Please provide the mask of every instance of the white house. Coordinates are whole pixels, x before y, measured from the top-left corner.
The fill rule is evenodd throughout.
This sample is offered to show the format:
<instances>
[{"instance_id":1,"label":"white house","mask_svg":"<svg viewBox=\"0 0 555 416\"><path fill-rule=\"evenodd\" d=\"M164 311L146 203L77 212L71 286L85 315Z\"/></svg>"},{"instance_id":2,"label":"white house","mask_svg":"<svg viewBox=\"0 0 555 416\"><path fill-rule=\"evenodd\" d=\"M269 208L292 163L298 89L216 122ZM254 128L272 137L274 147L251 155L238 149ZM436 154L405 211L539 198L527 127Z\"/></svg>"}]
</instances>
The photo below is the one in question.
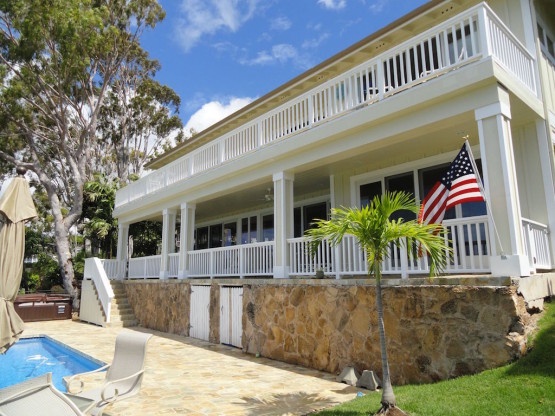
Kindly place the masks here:
<instances>
[{"instance_id":1,"label":"white house","mask_svg":"<svg viewBox=\"0 0 555 416\"><path fill-rule=\"evenodd\" d=\"M525 276L554 268L555 262L555 180L554 154L555 136L555 9L551 0L436 0L428 3L276 89L149 163L154 172L117 192L115 214L119 221L118 260L104 263L111 277L142 278L286 277L312 275L319 269L337 278L367 274L363 254L349 237L335 250L324 244L315 260L307 256L303 234L314 218L325 218L333 206L359 206L386 190L406 190L421 201L468 138L482 175L492 214L488 217L485 203L468 203L450 210L445 220L455 257L445 272L455 274L481 273L496 276ZM164 222L161 255L127 259L128 225L147 219ZM426 257L411 262L406 253L392 246L391 257L384 263L384 274L409 276L428 273Z\"/></svg>"}]
</instances>

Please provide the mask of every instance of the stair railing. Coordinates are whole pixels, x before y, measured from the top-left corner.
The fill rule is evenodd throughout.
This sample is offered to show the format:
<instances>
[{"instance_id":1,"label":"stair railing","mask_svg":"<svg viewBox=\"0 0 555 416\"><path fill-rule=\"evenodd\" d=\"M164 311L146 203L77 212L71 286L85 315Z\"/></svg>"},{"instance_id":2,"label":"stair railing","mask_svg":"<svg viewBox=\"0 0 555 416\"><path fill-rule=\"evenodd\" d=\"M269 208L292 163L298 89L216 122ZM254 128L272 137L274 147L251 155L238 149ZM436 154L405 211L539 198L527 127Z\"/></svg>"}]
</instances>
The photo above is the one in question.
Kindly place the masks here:
<instances>
[{"instance_id":1,"label":"stair railing","mask_svg":"<svg viewBox=\"0 0 555 416\"><path fill-rule=\"evenodd\" d=\"M99 258L94 257L85 259L84 275L84 279L91 279L95 285L98 296L106 318L106 323L110 323L111 306L111 302L114 297L114 293L101 261Z\"/></svg>"}]
</instances>

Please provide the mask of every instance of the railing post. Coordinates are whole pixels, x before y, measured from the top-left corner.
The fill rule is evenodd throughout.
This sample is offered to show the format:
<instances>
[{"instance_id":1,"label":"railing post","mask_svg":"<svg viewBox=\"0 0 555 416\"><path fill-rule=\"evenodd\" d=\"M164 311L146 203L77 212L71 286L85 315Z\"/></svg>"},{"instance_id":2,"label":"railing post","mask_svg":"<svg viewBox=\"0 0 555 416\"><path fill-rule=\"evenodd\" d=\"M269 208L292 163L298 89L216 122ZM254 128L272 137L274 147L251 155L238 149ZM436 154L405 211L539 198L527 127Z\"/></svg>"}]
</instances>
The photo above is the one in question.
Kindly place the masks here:
<instances>
[{"instance_id":1,"label":"railing post","mask_svg":"<svg viewBox=\"0 0 555 416\"><path fill-rule=\"evenodd\" d=\"M384 98L385 88L385 83L384 70L383 63L382 59L378 59L377 66L377 70L376 79L378 91L378 99L381 100Z\"/></svg>"},{"instance_id":2,"label":"railing post","mask_svg":"<svg viewBox=\"0 0 555 416\"><path fill-rule=\"evenodd\" d=\"M314 96L313 94L309 94L308 99L308 127L311 128L314 122Z\"/></svg>"},{"instance_id":3,"label":"railing post","mask_svg":"<svg viewBox=\"0 0 555 416\"><path fill-rule=\"evenodd\" d=\"M401 278L404 279L408 279L409 273L408 253L407 246L407 241L406 238L404 244L400 244L400 258L401 274Z\"/></svg>"},{"instance_id":4,"label":"railing post","mask_svg":"<svg viewBox=\"0 0 555 416\"><path fill-rule=\"evenodd\" d=\"M261 148L263 145L263 126L262 128L263 121L261 118L257 123L257 136L258 134L257 140L257 144L258 148Z\"/></svg>"},{"instance_id":5,"label":"railing post","mask_svg":"<svg viewBox=\"0 0 555 416\"><path fill-rule=\"evenodd\" d=\"M337 280L341 278L341 274L340 273L342 269L342 266L340 249L339 245L338 245L334 247L334 269L336 281ZM343 243L344 242L340 243L343 244Z\"/></svg>"},{"instance_id":6,"label":"railing post","mask_svg":"<svg viewBox=\"0 0 555 416\"><path fill-rule=\"evenodd\" d=\"M209 254L209 269L210 279L213 279L214 277L214 255L214 251L210 251Z\"/></svg>"},{"instance_id":7,"label":"railing post","mask_svg":"<svg viewBox=\"0 0 555 416\"><path fill-rule=\"evenodd\" d=\"M239 275L240 279L243 279L244 278L245 270L245 249L241 244L239 247Z\"/></svg>"},{"instance_id":8,"label":"railing post","mask_svg":"<svg viewBox=\"0 0 555 416\"><path fill-rule=\"evenodd\" d=\"M490 56L491 54L491 41L490 37L488 20L487 11L484 7L480 7L478 11L478 32L480 36L479 40L481 52L483 57Z\"/></svg>"},{"instance_id":9,"label":"railing post","mask_svg":"<svg viewBox=\"0 0 555 416\"><path fill-rule=\"evenodd\" d=\"M534 237L534 233L532 229L532 225L528 222L523 222L523 230L525 238L526 249L528 253L529 265L531 274L536 272L536 250Z\"/></svg>"},{"instance_id":10,"label":"railing post","mask_svg":"<svg viewBox=\"0 0 555 416\"><path fill-rule=\"evenodd\" d=\"M219 148L218 151L219 154L218 165L221 165L225 160L225 140L219 140L217 144Z\"/></svg>"}]
</instances>

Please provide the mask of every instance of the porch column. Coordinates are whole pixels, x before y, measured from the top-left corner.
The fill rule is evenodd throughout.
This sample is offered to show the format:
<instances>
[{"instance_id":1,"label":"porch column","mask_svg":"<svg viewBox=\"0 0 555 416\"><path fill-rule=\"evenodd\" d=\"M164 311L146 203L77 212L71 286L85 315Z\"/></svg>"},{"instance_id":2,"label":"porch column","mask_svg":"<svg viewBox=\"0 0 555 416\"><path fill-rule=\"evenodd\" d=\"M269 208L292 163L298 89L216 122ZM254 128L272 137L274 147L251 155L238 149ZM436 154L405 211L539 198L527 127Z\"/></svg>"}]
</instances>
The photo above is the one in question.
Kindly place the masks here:
<instances>
[{"instance_id":1,"label":"porch column","mask_svg":"<svg viewBox=\"0 0 555 416\"><path fill-rule=\"evenodd\" d=\"M118 222L118 233L117 250L118 272L118 279L125 279L126 275L126 268L128 257L129 226L130 225L126 223Z\"/></svg>"},{"instance_id":2,"label":"porch column","mask_svg":"<svg viewBox=\"0 0 555 416\"><path fill-rule=\"evenodd\" d=\"M289 278L290 266L289 252L286 239L294 237L294 201L293 184L294 178L293 174L286 172L280 172L273 175L274 189L274 238L275 244L274 253L274 278Z\"/></svg>"},{"instance_id":3,"label":"porch column","mask_svg":"<svg viewBox=\"0 0 555 416\"><path fill-rule=\"evenodd\" d=\"M498 102L475 110L475 116L478 126L484 181L486 195L491 211L489 218L489 233L491 246L490 261L491 273L495 276L528 276L530 272L528 260L525 254L523 242L521 217L510 122L511 115L510 110L509 95L503 88L497 87ZM495 222L495 228L492 220L492 215ZM498 233L501 244L497 238Z\"/></svg>"},{"instance_id":4,"label":"porch column","mask_svg":"<svg viewBox=\"0 0 555 416\"><path fill-rule=\"evenodd\" d=\"M196 209L196 205L191 203L183 203L181 206L180 242L179 261L179 269L178 278L183 279L188 278L190 273L189 269L188 252L193 250L194 246L195 213Z\"/></svg>"},{"instance_id":5,"label":"porch column","mask_svg":"<svg viewBox=\"0 0 555 416\"><path fill-rule=\"evenodd\" d=\"M161 257L161 262L160 279L168 279L170 274L169 265L169 254L175 252L175 239L176 217L176 210L168 209L163 209L163 216L162 238Z\"/></svg>"}]
</instances>

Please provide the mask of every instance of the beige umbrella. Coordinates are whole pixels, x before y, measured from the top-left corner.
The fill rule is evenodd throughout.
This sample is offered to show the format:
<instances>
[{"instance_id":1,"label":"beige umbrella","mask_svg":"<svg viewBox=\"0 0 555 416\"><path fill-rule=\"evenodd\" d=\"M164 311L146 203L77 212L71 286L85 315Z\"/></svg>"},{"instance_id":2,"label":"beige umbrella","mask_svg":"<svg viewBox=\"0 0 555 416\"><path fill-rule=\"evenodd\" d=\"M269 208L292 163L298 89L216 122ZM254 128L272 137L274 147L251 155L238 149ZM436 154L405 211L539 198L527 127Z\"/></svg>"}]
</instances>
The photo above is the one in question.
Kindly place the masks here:
<instances>
[{"instance_id":1,"label":"beige umbrella","mask_svg":"<svg viewBox=\"0 0 555 416\"><path fill-rule=\"evenodd\" d=\"M19 290L23 268L25 233L24 222L37 216L34 204L32 200L28 184L23 176L24 172L18 169L19 177L13 179L0 200L0 353L5 353L9 347L15 343L24 329L23 322L14 309L14 302Z\"/></svg>"}]
</instances>

